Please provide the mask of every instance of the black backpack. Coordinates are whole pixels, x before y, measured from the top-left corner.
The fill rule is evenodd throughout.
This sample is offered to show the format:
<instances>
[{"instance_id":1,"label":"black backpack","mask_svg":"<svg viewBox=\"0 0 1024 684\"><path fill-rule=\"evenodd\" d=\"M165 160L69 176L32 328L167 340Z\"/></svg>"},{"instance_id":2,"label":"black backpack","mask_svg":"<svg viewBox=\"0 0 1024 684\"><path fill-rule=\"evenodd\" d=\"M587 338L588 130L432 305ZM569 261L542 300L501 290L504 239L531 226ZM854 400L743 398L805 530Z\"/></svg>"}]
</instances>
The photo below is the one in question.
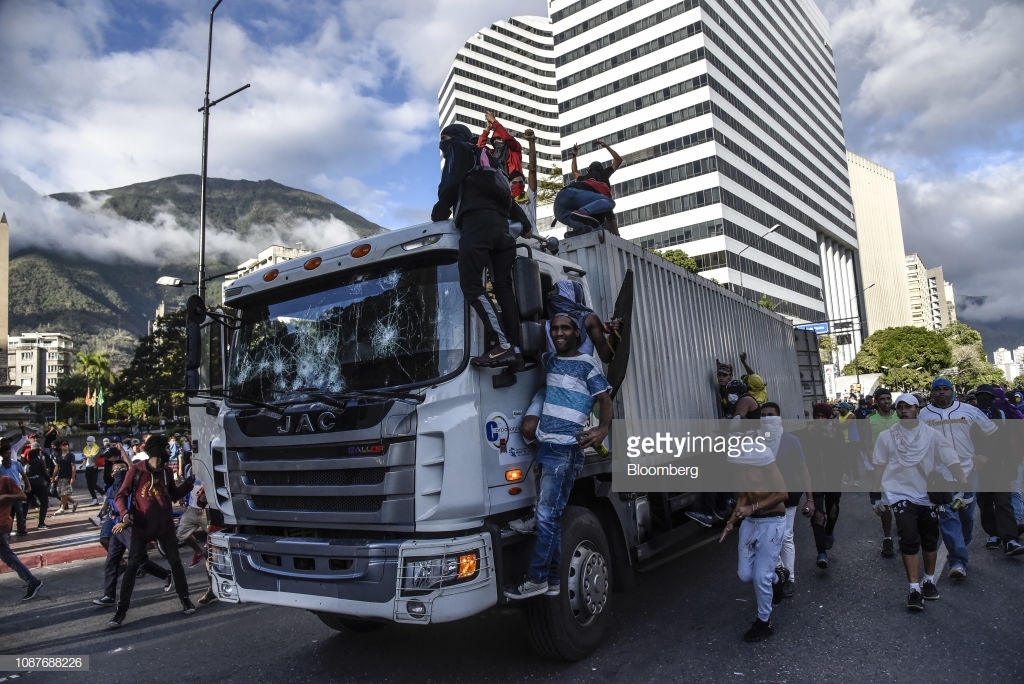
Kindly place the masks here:
<instances>
[{"instance_id":1,"label":"black backpack","mask_svg":"<svg viewBox=\"0 0 1024 684\"><path fill-rule=\"evenodd\" d=\"M486 147L479 147L474 154L474 165L467 174L467 181L473 183L487 196L492 198L501 204L511 201L511 188L509 178L503 169L504 165L492 155L488 151Z\"/></svg>"}]
</instances>

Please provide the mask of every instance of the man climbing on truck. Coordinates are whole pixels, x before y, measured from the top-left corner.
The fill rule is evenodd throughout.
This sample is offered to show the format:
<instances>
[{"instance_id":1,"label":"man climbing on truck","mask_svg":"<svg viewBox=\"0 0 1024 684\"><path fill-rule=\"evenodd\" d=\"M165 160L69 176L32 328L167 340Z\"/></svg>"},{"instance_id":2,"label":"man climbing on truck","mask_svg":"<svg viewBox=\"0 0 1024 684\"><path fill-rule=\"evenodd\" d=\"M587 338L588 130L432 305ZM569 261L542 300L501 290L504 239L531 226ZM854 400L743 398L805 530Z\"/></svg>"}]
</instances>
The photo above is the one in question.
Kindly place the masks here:
<instances>
[{"instance_id":1,"label":"man climbing on truck","mask_svg":"<svg viewBox=\"0 0 1024 684\"><path fill-rule=\"evenodd\" d=\"M537 429L538 450L536 462L540 469L540 482L536 512L537 536L525 578L516 587L505 592L509 599L523 599L541 595L558 596L561 588L561 518L576 478L584 464L584 449L602 444L611 426L612 404L609 392L610 386L601 369L599 361L590 355L579 353L581 331L574 318L567 314L556 314L551 321L551 337L556 349L555 353L547 352L541 357L546 373L546 388L540 422ZM599 407L600 423L596 428L584 429L595 401Z\"/></svg>"},{"instance_id":2,"label":"man climbing on truck","mask_svg":"<svg viewBox=\"0 0 1024 684\"><path fill-rule=\"evenodd\" d=\"M509 233L509 218L522 222L523 234L529 234L532 227L525 213L512 199L510 187L503 170L494 168L496 161L489 159L487 168L477 161L486 152L476 146L471 131L464 124L451 124L441 131L439 146L445 159L438 191L438 200L431 211L431 221L447 220L454 210L454 222L462 233L459 243L459 278L464 297L483 322L487 333L486 339L494 343L490 350L471 358L470 363L475 366L494 367L509 366L520 367L523 362L516 338L519 327L518 310L513 289L511 269L515 257L516 241ZM483 280L484 271L489 269L501 314L487 296ZM504 178L504 189L498 188L500 179L495 174Z\"/></svg>"}]
</instances>

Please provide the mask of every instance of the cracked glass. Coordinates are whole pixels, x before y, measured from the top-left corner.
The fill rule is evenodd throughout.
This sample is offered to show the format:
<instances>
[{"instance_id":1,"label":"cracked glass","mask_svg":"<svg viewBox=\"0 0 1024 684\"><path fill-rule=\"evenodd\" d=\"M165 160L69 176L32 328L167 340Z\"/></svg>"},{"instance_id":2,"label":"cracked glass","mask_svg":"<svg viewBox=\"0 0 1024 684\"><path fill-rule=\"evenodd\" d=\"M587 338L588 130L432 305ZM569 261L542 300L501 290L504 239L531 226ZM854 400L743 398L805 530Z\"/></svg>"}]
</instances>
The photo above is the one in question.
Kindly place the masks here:
<instances>
[{"instance_id":1,"label":"cracked glass","mask_svg":"<svg viewBox=\"0 0 1024 684\"><path fill-rule=\"evenodd\" d=\"M465 309L455 262L421 262L395 263L342 272L307 285L269 290L263 298L247 300L239 309L240 324L232 348L227 390L231 399L271 402L306 393L338 393L414 386L436 380L458 369L465 356Z\"/></svg>"}]
</instances>

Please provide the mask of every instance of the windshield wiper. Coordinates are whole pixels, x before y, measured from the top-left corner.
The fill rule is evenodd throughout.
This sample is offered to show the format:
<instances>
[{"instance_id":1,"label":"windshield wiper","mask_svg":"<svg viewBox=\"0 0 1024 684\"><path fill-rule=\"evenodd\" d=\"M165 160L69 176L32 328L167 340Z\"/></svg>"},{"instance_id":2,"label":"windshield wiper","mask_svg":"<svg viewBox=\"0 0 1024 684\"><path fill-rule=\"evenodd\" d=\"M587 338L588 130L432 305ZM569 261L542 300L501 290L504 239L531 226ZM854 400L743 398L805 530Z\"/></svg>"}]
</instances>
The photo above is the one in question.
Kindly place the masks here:
<instances>
[{"instance_id":1,"label":"windshield wiper","mask_svg":"<svg viewBox=\"0 0 1024 684\"><path fill-rule=\"evenodd\" d=\"M424 401L423 397L416 394L384 389L362 390L326 391L321 388L306 387L290 390L289 393L305 394L309 398L343 409L349 401L357 401L362 399L395 400L413 402L418 404Z\"/></svg>"}]
</instances>

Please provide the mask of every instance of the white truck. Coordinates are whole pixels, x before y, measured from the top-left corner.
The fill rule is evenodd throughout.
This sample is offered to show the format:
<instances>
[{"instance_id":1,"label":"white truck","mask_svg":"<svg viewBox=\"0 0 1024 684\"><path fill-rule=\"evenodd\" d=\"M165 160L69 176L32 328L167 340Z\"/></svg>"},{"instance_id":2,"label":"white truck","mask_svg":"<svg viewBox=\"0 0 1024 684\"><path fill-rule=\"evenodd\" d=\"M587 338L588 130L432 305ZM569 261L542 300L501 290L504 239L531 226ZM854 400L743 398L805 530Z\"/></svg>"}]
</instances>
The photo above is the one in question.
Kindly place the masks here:
<instances>
[{"instance_id":1,"label":"white truck","mask_svg":"<svg viewBox=\"0 0 1024 684\"><path fill-rule=\"evenodd\" d=\"M331 628L364 630L392 622L423 625L458 620L507 602L502 592L524 574L533 537L511 531L509 522L529 515L534 499L532 453L518 433L523 413L544 377L534 362L518 373L469 366L469 357L486 347L482 327L462 298L457 271L458 232L450 221L425 224L326 249L241 278L225 287L224 308L210 311L194 296L189 304L188 381L196 473L206 487L214 530L209 538L214 591L221 601L262 603L310 610ZM635 277L628 372L614 400L617 419L715 418L719 399L713 381L716 359L746 351L789 418L804 415L796 339L807 332L793 329L791 322L618 237L601 232L563 240L558 257L521 241L515 281L526 357L535 360L544 346L544 296L555 280L572 279L583 284L592 308L607 319L627 270ZM628 589L637 571L708 531L682 516L697 496L689 493L612 492L610 459L591 454L574 487L563 521L562 594L524 601L532 644L544 654L568 660L583 658L598 645L607 626L612 589Z\"/></svg>"}]
</instances>

